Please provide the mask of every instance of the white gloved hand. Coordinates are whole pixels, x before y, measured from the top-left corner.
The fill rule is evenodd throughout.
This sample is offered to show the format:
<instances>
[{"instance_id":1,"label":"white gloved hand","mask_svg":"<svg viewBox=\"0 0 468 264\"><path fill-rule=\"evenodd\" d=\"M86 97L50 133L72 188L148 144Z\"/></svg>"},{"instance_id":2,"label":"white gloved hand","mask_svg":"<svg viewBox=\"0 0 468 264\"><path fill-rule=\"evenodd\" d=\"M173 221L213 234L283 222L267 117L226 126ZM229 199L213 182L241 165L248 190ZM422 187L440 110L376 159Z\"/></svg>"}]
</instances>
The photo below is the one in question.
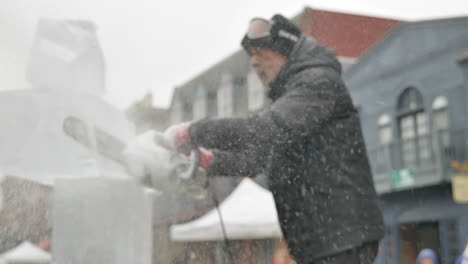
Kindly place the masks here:
<instances>
[{"instance_id":1,"label":"white gloved hand","mask_svg":"<svg viewBox=\"0 0 468 264\"><path fill-rule=\"evenodd\" d=\"M174 155L171 151L157 144L162 140L163 135L156 131L150 130L136 137L133 141L129 143L123 154L127 167L127 171L139 181L143 182L149 178L154 188L158 189L162 191L170 186L169 177L174 169L171 161Z\"/></svg>"},{"instance_id":2,"label":"white gloved hand","mask_svg":"<svg viewBox=\"0 0 468 264\"><path fill-rule=\"evenodd\" d=\"M164 131L160 140L159 144L173 151L176 151L183 154L187 155L191 152L190 142L189 129L190 123L178 123L180 124L173 125L169 127Z\"/></svg>"}]
</instances>

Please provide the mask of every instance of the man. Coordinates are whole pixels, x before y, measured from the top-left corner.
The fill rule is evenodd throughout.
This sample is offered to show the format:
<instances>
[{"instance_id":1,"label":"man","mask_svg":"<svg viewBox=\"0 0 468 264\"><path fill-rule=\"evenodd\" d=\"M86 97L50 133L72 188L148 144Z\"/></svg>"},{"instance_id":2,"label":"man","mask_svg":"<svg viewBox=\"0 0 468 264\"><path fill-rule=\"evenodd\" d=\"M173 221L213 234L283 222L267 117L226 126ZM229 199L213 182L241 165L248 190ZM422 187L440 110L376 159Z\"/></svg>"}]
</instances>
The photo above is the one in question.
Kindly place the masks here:
<instances>
[{"instance_id":1,"label":"man","mask_svg":"<svg viewBox=\"0 0 468 264\"><path fill-rule=\"evenodd\" d=\"M202 147L202 165L210 176L225 175L253 176L264 172L269 178L269 187L274 196L282 230L291 254L299 264L310 263L372 263L378 249L378 241L383 235L383 225L366 153L358 116L350 97L341 78L341 66L332 52L311 39L301 36L299 28L281 15L276 15L270 20L257 18L252 20L241 44L250 57L250 62L264 85L268 87L268 95L273 102L265 113L247 118L230 118L198 121L190 124L180 124L171 127L164 132L165 144L181 152L186 152L191 148Z\"/></svg>"}]
</instances>

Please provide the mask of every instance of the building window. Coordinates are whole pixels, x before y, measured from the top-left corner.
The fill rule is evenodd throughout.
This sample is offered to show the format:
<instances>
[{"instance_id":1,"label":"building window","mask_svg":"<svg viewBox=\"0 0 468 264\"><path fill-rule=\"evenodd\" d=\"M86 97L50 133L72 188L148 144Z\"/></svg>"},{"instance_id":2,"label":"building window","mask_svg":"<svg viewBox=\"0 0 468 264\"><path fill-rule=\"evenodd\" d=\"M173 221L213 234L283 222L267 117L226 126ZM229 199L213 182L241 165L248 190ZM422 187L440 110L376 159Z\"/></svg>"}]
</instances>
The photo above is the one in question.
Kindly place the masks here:
<instances>
[{"instance_id":1,"label":"building window","mask_svg":"<svg viewBox=\"0 0 468 264\"><path fill-rule=\"evenodd\" d=\"M181 101L177 98L175 98L174 101L171 111L170 116L170 120L171 124L174 124L179 123L183 121L183 105Z\"/></svg>"},{"instance_id":2,"label":"building window","mask_svg":"<svg viewBox=\"0 0 468 264\"><path fill-rule=\"evenodd\" d=\"M403 167L408 168L412 168L424 165L429 162L431 158L431 154L428 122L426 113L424 111L423 99L421 93L415 88L406 88L400 96L398 102L399 125L401 141L401 152Z\"/></svg>"},{"instance_id":3,"label":"building window","mask_svg":"<svg viewBox=\"0 0 468 264\"><path fill-rule=\"evenodd\" d=\"M392 140L392 133L391 118L389 115L385 114L379 117L378 122L378 129L379 143L383 145L390 143Z\"/></svg>"},{"instance_id":4,"label":"building window","mask_svg":"<svg viewBox=\"0 0 468 264\"><path fill-rule=\"evenodd\" d=\"M186 101L183 105L183 111L182 120L185 121L189 121L193 119L193 105L191 103L187 102Z\"/></svg>"},{"instance_id":5,"label":"building window","mask_svg":"<svg viewBox=\"0 0 468 264\"><path fill-rule=\"evenodd\" d=\"M375 153L375 168L379 171L386 170L390 164L390 157L388 153L388 145L392 140L392 125L391 118L388 114L384 114L379 117L377 122L378 126L378 135L379 145Z\"/></svg>"},{"instance_id":6,"label":"building window","mask_svg":"<svg viewBox=\"0 0 468 264\"><path fill-rule=\"evenodd\" d=\"M217 96L218 114L219 117L229 117L233 115L233 83L232 78L228 75L224 75L221 81L221 84L219 88Z\"/></svg>"},{"instance_id":7,"label":"building window","mask_svg":"<svg viewBox=\"0 0 468 264\"><path fill-rule=\"evenodd\" d=\"M417 126L418 140L417 140L419 151L420 165L423 165L423 163L430 163L431 161L431 144L429 124L428 120L427 115L425 112L421 112L416 115Z\"/></svg>"},{"instance_id":8,"label":"building window","mask_svg":"<svg viewBox=\"0 0 468 264\"><path fill-rule=\"evenodd\" d=\"M432 104L433 116L433 127L434 141L434 145L439 147L442 150L448 148L451 144L450 136L449 125L448 102L447 98L444 96L439 96L434 99Z\"/></svg>"},{"instance_id":9,"label":"building window","mask_svg":"<svg viewBox=\"0 0 468 264\"><path fill-rule=\"evenodd\" d=\"M206 116L210 117L214 117L217 116L217 92L215 91L208 91L206 97L207 102L206 105L207 109Z\"/></svg>"},{"instance_id":10,"label":"building window","mask_svg":"<svg viewBox=\"0 0 468 264\"><path fill-rule=\"evenodd\" d=\"M263 85L257 75L255 71L251 70L248 74L247 80L248 88L248 107L249 111L254 111L258 110L262 108L265 102L265 89Z\"/></svg>"},{"instance_id":11,"label":"building window","mask_svg":"<svg viewBox=\"0 0 468 264\"><path fill-rule=\"evenodd\" d=\"M203 118L206 117L207 113L207 96L206 91L203 86L199 85L196 89L195 93L193 109L193 116L194 120L198 120Z\"/></svg>"}]
</instances>

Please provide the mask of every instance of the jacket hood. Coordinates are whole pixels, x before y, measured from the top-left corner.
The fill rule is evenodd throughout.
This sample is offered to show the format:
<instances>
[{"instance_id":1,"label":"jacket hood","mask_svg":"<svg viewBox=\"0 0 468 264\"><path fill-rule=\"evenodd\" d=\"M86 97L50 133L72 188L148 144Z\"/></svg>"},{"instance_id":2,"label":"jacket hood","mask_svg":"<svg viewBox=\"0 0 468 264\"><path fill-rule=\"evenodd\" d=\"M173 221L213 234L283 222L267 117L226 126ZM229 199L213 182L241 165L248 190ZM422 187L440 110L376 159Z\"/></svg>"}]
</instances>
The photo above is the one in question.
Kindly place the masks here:
<instances>
[{"instance_id":1,"label":"jacket hood","mask_svg":"<svg viewBox=\"0 0 468 264\"><path fill-rule=\"evenodd\" d=\"M337 59L333 51L328 48L317 43L315 39L308 37L302 37L295 46L290 55L287 62L283 67L276 78L269 84L268 96L274 101L284 93L284 85L288 79L292 77L293 75L306 69L317 67L327 67L341 74L341 64Z\"/></svg>"}]
</instances>

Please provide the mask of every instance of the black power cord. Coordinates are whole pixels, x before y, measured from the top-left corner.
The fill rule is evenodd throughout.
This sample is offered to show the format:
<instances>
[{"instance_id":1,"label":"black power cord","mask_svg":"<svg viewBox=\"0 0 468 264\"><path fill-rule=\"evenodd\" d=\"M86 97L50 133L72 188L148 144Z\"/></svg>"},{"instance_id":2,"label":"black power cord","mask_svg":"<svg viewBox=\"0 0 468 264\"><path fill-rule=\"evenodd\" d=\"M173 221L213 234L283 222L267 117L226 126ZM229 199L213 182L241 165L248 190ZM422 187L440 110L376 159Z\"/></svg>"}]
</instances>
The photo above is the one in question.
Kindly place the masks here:
<instances>
[{"instance_id":1,"label":"black power cord","mask_svg":"<svg viewBox=\"0 0 468 264\"><path fill-rule=\"evenodd\" d=\"M229 249L229 243L228 239L225 225L223 217L219 205L219 201L216 195L215 189L213 187L210 183L209 177L206 177L205 187L211 195L212 202L214 203L220 222L221 229L223 237L223 247L226 254L228 258L228 264L232 263L233 258ZM193 179L195 177L201 162L201 154L199 148L193 148L193 158L194 162L191 167L191 173L190 177Z\"/></svg>"},{"instance_id":2,"label":"black power cord","mask_svg":"<svg viewBox=\"0 0 468 264\"><path fill-rule=\"evenodd\" d=\"M216 195L215 190L209 182L209 180L207 177L207 187L211 193L212 200L215 205L216 211L217 211L220 222L221 229L223 236L223 247L226 254L228 258L228 264L232 263L232 256L230 251L229 250L229 242L223 218L222 213L219 206L219 200L218 200Z\"/></svg>"}]
</instances>

